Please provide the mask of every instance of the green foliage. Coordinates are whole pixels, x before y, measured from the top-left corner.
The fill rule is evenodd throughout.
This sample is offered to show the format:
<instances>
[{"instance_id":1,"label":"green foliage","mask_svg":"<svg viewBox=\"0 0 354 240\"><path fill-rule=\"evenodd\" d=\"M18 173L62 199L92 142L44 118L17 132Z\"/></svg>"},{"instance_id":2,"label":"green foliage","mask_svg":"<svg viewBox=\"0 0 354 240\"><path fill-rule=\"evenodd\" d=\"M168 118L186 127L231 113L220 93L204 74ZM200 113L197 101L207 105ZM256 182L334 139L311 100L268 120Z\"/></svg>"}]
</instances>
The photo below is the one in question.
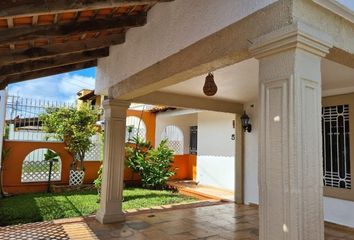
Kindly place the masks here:
<instances>
[{"instance_id":1,"label":"green foliage","mask_svg":"<svg viewBox=\"0 0 354 240\"><path fill-rule=\"evenodd\" d=\"M4 139L9 139L10 129L9 125L7 124L5 125L4 134Z\"/></svg>"},{"instance_id":2,"label":"green foliage","mask_svg":"<svg viewBox=\"0 0 354 240\"><path fill-rule=\"evenodd\" d=\"M6 148L8 149L3 148L2 151L1 155L2 157L1 156L2 162L2 163L8 158L11 151L11 148Z\"/></svg>"},{"instance_id":3,"label":"green foliage","mask_svg":"<svg viewBox=\"0 0 354 240\"><path fill-rule=\"evenodd\" d=\"M9 156L11 151L11 148L6 148L8 149L3 148L1 153L2 161L1 159L0 176L0 198L4 196L3 181L3 171L4 165L5 159L6 161Z\"/></svg>"},{"instance_id":4,"label":"green foliage","mask_svg":"<svg viewBox=\"0 0 354 240\"><path fill-rule=\"evenodd\" d=\"M134 125L129 125L128 127L127 125L128 137L128 142L131 142L132 141L131 136L132 133L134 128Z\"/></svg>"},{"instance_id":5,"label":"green foliage","mask_svg":"<svg viewBox=\"0 0 354 240\"><path fill-rule=\"evenodd\" d=\"M47 192L49 193L50 191L51 179L53 164L54 162L58 162L59 160L59 154L53 151L48 149L46 153L44 155L44 160L48 162L49 162L49 168L48 181L48 185Z\"/></svg>"},{"instance_id":6,"label":"green foliage","mask_svg":"<svg viewBox=\"0 0 354 240\"><path fill-rule=\"evenodd\" d=\"M100 198L100 192L102 184L102 178L103 166L102 163L97 173L98 175L98 176L94 181L94 185L98 192L98 201Z\"/></svg>"},{"instance_id":7,"label":"green foliage","mask_svg":"<svg viewBox=\"0 0 354 240\"><path fill-rule=\"evenodd\" d=\"M154 149L150 143L146 142L139 138L133 138L134 144L133 146L126 146L126 162L129 168L140 175L143 187L148 188L155 189L159 189L165 187L166 183L169 178L175 174L174 170L172 169L173 157L173 150L168 148L166 140L162 141L158 147Z\"/></svg>"},{"instance_id":8,"label":"green foliage","mask_svg":"<svg viewBox=\"0 0 354 240\"><path fill-rule=\"evenodd\" d=\"M145 162L145 161L148 157L149 150L153 149L152 148L152 145L148 142L138 137L134 137L131 139L132 143L127 146L126 149L126 163L129 168L133 170L133 172L140 174L140 172L144 170Z\"/></svg>"},{"instance_id":9,"label":"green foliage","mask_svg":"<svg viewBox=\"0 0 354 240\"><path fill-rule=\"evenodd\" d=\"M97 110L91 108L90 104L83 104L78 108L71 107L51 108L47 108L46 113L40 116L40 118L43 123L43 128L45 132L54 134L54 137L59 140L64 141L66 145L66 149L70 152L73 157L73 162L71 166L72 170L77 170L79 161L80 161L81 170L83 170L83 161L85 157L85 153L91 149L92 145L90 138L92 136L97 132L96 123L99 114Z\"/></svg>"},{"instance_id":10,"label":"green foliage","mask_svg":"<svg viewBox=\"0 0 354 240\"><path fill-rule=\"evenodd\" d=\"M53 151L48 149L46 153L44 155L44 160L50 162L57 162L59 161L58 156L59 158L59 154L57 154L57 153Z\"/></svg>"}]
</instances>

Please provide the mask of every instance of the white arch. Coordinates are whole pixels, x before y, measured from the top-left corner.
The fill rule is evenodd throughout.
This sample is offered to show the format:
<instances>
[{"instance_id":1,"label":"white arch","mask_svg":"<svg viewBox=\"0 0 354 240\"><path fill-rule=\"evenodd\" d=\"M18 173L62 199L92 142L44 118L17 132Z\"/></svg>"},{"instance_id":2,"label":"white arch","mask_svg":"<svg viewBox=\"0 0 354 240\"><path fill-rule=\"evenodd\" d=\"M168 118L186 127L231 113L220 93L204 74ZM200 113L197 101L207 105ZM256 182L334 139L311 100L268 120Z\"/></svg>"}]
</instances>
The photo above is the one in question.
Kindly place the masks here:
<instances>
[{"instance_id":1,"label":"white arch","mask_svg":"<svg viewBox=\"0 0 354 240\"><path fill-rule=\"evenodd\" d=\"M184 136L182 130L178 127L174 125L170 125L166 126L161 135L161 138L162 140L167 139L167 144L173 151L174 149L175 154L179 155L184 153Z\"/></svg>"},{"instance_id":2,"label":"white arch","mask_svg":"<svg viewBox=\"0 0 354 240\"><path fill-rule=\"evenodd\" d=\"M138 135L141 139L146 140L146 126L143 120L138 117L134 116L128 116L126 119L126 142L127 142ZM131 132L128 131L131 130Z\"/></svg>"}]
</instances>

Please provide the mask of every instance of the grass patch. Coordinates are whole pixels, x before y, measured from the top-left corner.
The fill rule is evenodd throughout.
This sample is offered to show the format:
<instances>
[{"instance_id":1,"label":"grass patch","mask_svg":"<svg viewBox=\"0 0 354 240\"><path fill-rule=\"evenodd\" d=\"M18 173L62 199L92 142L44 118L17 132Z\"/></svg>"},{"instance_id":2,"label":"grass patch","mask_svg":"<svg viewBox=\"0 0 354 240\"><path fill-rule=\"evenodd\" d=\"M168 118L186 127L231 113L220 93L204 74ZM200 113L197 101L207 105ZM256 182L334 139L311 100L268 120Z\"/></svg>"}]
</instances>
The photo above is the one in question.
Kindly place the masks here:
<instances>
[{"instance_id":1,"label":"grass patch","mask_svg":"<svg viewBox=\"0 0 354 240\"><path fill-rule=\"evenodd\" d=\"M73 217L89 215L95 213L99 206L97 202L97 191L83 191L81 192L77 192L54 194L49 194L43 193L20 195L3 199L0 199L0 226L12 225L13 224L34 222ZM189 203L197 200L196 199L167 191L149 190L137 188L126 188L123 193L124 197L123 208L124 210L140 208L145 208L176 203Z\"/></svg>"}]
</instances>

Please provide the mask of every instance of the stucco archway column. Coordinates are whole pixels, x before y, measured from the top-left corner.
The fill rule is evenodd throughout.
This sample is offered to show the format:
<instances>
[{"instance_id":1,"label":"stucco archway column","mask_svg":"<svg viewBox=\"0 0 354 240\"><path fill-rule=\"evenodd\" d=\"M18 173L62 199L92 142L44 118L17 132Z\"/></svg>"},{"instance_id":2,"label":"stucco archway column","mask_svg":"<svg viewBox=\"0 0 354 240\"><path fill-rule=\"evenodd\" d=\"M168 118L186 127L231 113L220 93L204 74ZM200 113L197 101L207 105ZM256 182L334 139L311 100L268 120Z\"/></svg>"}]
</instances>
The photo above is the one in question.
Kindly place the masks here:
<instances>
[{"instance_id":1,"label":"stucco archway column","mask_svg":"<svg viewBox=\"0 0 354 240\"><path fill-rule=\"evenodd\" d=\"M329 36L303 23L299 22L280 30L266 35L254 40L251 50L259 60L260 68L259 72L260 84L260 140L259 177L260 199L260 240L320 240L324 238L322 190L322 158L321 125L321 60L329 51L332 41Z\"/></svg>"},{"instance_id":2,"label":"stucco archway column","mask_svg":"<svg viewBox=\"0 0 354 240\"><path fill-rule=\"evenodd\" d=\"M97 220L101 223L109 223L123 221L125 217L122 211L123 188L124 172L125 146L126 118L127 110L130 104L129 102L109 99L103 102L105 125L105 137L104 152L103 169L101 193L100 209L98 211L96 215Z\"/></svg>"}]
</instances>

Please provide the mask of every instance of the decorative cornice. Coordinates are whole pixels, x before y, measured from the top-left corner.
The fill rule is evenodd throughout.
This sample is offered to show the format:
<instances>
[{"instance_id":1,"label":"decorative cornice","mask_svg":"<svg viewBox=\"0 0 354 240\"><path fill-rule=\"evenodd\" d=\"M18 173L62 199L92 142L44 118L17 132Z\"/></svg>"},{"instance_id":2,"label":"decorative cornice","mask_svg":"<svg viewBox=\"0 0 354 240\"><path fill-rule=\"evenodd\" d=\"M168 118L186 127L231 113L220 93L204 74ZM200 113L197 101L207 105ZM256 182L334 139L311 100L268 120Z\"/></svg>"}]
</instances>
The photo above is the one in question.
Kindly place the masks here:
<instances>
[{"instance_id":1,"label":"decorative cornice","mask_svg":"<svg viewBox=\"0 0 354 240\"><path fill-rule=\"evenodd\" d=\"M298 48L322 57L323 57L329 53L329 49L333 47L333 42L332 37L327 34L316 29L302 22L297 22L292 24L273 32L269 33L251 41L253 45L250 47L250 51L255 58L260 58L280 52L296 48Z\"/></svg>"}]
</instances>

